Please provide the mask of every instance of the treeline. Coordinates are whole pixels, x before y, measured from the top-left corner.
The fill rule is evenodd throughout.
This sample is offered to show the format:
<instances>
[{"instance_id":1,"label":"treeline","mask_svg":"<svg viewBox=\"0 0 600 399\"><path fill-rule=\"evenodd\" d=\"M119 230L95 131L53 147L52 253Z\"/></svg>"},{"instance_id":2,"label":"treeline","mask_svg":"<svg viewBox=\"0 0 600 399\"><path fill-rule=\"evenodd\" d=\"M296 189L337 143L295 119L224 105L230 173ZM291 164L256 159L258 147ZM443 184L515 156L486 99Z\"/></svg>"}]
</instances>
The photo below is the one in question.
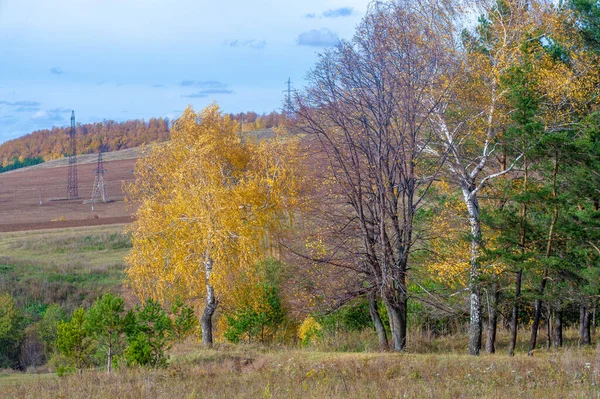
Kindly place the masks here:
<instances>
[{"instance_id":1,"label":"treeline","mask_svg":"<svg viewBox=\"0 0 600 399\"><path fill-rule=\"evenodd\" d=\"M135 147L157 141L166 141L169 137L169 120L161 118L152 118L148 121L136 120L121 122L117 122L110 120L102 122L78 125L76 137L78 154L84 154L97 153L102 147L102 151L113 151ZM47 161L67 156L70 152L69 127L55 127L51 129L39 130L19 138L5 142L0 147L0 163L5 166L15 158L22 160L28 158L41 158Z\"/></svg>"},{"instance_id":2,"label":"treeline","mask_svg":"<svg viewBox=\"0 0 600 399\"><path fill-rule=\"evenodd\" d=\"M308 87L296 100L299 128L313 138L314 162L321 161L332 173L320 172L313 177L320 183L304 237L294 249L322 267L321 288L330 295L345 289L349 296L368 297L381 345L404 351L409 340L408 327L424 320L437 331L450 330L454 320L468 326L468 353L495 352L499 324L510 330L508 354L517 352L518 329L527 328L528 353L533 356L543 333L548 346L562 347L566 327L578 327L580 345L591 344L600 292L600 104L598 100L599 22L600 8L587 2L499 0L463 3L455 1L441 3L425 1L379 3L368 12L354 39L326 53L308 76ZM391 329L385 329L376 302L384 303ZM307 254L301 247L308 241L317 249ZM477 24L468 23L469 15L478 15Z\"/></svg>"},{"instance_id":3,"label":"treeline","mask_svg":"<svg viewBox=\"0 0 600 399\"><path fill-rule=\"evenodd\" d=\"M169 140L169 120L162 118L152 118L147 121L141 120L132 120L124 122L117 122L110 120L87 124L78 124L77 129L77 154L87 154L96 153L101 149L106 152L135 147L157 141L158 142ZM5 167L14 162L15 158L22 162L29 162L25 159L36 159L40 158L44 161L52 160L66 156L70 153L69 127L52 127L54 128L35 131L22 137L8 141L0 145L0 166ZM237 113L229 115L239 123L239 129L243 132L283 126L288 123L288 117L283 113L274 112L267 114L258 114L254 112Z\"/></svg>"},{"instance_id":4,"label":"treeline","mask_svg":"<svg viewBox=\"0 0 600 399\"><path fill-rule=\"evenodd\" d=\"M259 114L249 111L251 112L245 112L233 114L229 114L230 117L237 121L240 125L240 130L243 132L285 126L289 125L290 121L290 117L285 113L274 111L268 114Z\"/></svg>"},{"instance_id":5,"label":"treeline","mask_svg":"<svg viewBox=\"0 0 600 399\"><path fill-rule=\"evenodd\" d=\"M44 162L44 159L42 157L28 158L21 160L16 157L10 163L5 166L0 166L0 173L21 168L36 165Z\"/></svg>"}]
</instances>

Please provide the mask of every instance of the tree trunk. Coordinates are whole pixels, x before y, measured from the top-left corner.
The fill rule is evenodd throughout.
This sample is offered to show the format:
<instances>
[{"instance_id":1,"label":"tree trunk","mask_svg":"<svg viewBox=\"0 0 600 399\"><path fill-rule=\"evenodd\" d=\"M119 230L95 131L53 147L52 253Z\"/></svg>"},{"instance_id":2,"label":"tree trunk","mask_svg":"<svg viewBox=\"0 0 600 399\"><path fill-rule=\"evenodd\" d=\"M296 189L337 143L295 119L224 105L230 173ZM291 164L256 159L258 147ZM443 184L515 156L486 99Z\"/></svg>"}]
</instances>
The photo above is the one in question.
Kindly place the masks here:
<instances>
[{"instance_id":1,"label":"tree trunk","mask_svg":"<svg viewBox=\"0 0 600 399\"><path fill-rule=\"evenodd\" d=\"M203 345L208 346L212 346L213 342L213 336L212 332L213 328L212 323L212 316L214 315L217 305L214 299L211 302L207 297L207 303L201 319L202 337L202 341Z\"/></svg>"},{"instance_id":2,"label":"tree trunk","mask_svg":"<svg viewBox=\"0 0 600 399\"><path fill-rule=\"evenodd\" d=\"M546 303L546 349L550 349L552 344L552 311L549 303Z\"/></svg>"},{"instance_id":3,"label":"tree trunk","mask_svg":"<svg viewBox=\"0 0 600 399\"><path fill-rule=\"evenodd\" d=\"M544 292L548 275L548 270L545 268L543 278L540 285L539 296L541 297L536 300L534 308L534 322L533 322L528 355L532 356L535 349L540 318L541 314L542 300L541 298ZM555 202L554 207L552 220L549 229L545 256L547 260L551 256L552 250L554 229L558 220L559 212L558 206ZM553 197L555 200L558 196L557 180L558 170L558 151L555 151L555 156L553 168L552 182L553 186Z\"/></svg>"},{"instance_id":4,"label":"tree trunk","mask_svg":"<svg viewBox=\"0 0 600 399\"><path fill-rule=\"evenodd\" d=\"M588 308L583 303L580 308L580 327L581 341L582 345L591 345L591 333L590 329L591 313Z\"/></svg>"},{"instance_id":5,"label":"tree trunk","mask_svg":"<svg viewBox=\"0 0 600 399\"><path fill-rule=\"evenodd\" d=\"M491 287L492 293L492 300L489 308L488 327L487 337L486 344L486 351L491 354L495 352L495 345L497 328L498 316L498 306L499 302L500 294L499 286L497 282L494 282Z\"/></svg>"},{"instance_id":6,"label":"tree trunk","mask_svg":"<svg viewBox=\"0 0 600 399\"><path fill-rule=\"evenodd\" d=\"M406 316L406 306L407 304L405 295L403 295L397 300L391 300L387 299L385 303L390 323L390 328L392 337L393 349L395 351L404 351L406 344L406 335L407 331Z\"/></svg>"},{"instance_id":7,"label":"tree trunk","mask_svg":"<svg viewBox=\"0 0 600 399\"><path fill-rule=\"evenodd\" d=\"M482 334L483 330L482 317L481 284L481 272L478 258L481 244L481 230L479 208L477 196L473 194L474 187L463 188L463 195L468 209L471 233L471 252L469 282L470 302L470 316L469 333L468 354L477 356L480 352L482 343Z\"/></svg>"},{"instance_id":8,"label":"tree trunk","mask_svg":"<svg viewBox=\"0 0 600 399\"><path fill-rule=\"evenodd\" d=\"M563 334L562 311L560 303L555 312L555 321L553 339L553 347L562 347L563 343Z\"/></svg>"},{"instance_id":9,"label":"tree trunk","mask_svg":"<svg viewBox=\"0 0 600 399\"><path fill-rule=\"evenodd\" d=\"M536 345L538 332L541 318L542 310L543 303L541 298L538 298L534 304L534 317L531 329L531 334L528 353L528 356L533 356ZM542 296L545 290L548 274L547 268L544 272L544 275L540 284L539 292L538 293L540 297Z\"/></svg>"},{"instance_id":10,"label":"tree trunk","mask_svg":"<svg viewBox=\"0 0 600 399\"><path fill-rule=\"evenodd\" d=\"M515 284L515 295L512 312L512 316L510 322L510 333L509 356L514 356L516 345L517 340L518 324L518 316L520 305L521 288L522 276L522 270L519 270L516 275Z\"/></svg>"},{"instance_id":11,"label":"tree trunk","mask_svg":"<svg viewBox=\"0 0 600 399\"><path fill-rule=\"evenodd\" d=\"M510 325L510 331L509 356L514 356L516 347L519 321L519 313L521 297L521 290L523 270L519 269L516 274L515 283L515 294ZM526 225L528 208L526 200L521 207L521 219L520 240L521 254L525 255L526 251L527 233ZM523 154L523 168L524 172L523 187L523 192L526 197L528 190L528 182L529 178L528 169L528 158L524 149Z\"/></svg>"},{"instance_id":12,"label":"tree trunk","mask_svg":"<svg viewBox=\"0 0 600 399\"><path fill-rule=\"evenodd\" d=\"M592 313L591 328L591 333L590 342L596 334L596 306L594 305Z\"/></svg>"},{"instance_id":13,"label":"tree trunk","mask_svg":"<svg viewBox=\"0 0 600 399\"><path fill-rule=\"evenodd\" d=\"M368 294L369 305L369 309L370 315L377 333L378 338L379 346L381 350L386 350L388 347L388 341L387 334L379 313L377 303L376 292L373 288Z\"/></svg>"},{"instance_id":14,"label":"tree trunk","mask_svg":"<svg viewBox=\"0 0 600 399\"><path fill-rule=\"evenodd\" d=\"M579 325L579 333L580 337L579 344L583 346L584 328L584 321L586 309L585 305L582 302L580 305Z\"/></svg>"},{"instance_id":15,"label":"tree trunk","mask_svg":"<svg viewBox=\"0 0 600 399\"><path fill-rule=\"evenodd\" d=\"M213 333L212 319L218 304L216 300L213 287L210 281L213 263L211 258L207 255L204 263L206 274L206 306L201 318L202 340L204 346L212 346L213 342Z\"/></svg>"},{"instance_id":16,"label":"tree trunk","mask_svg":"<svg viewBox=\"0 0 600 399\"><path fill-rule=\"evenodd\" d=\"M109 344L108 347L107 372L109 374L111 373L112 369L112 345Z\"/></svg>"}]
</instances>

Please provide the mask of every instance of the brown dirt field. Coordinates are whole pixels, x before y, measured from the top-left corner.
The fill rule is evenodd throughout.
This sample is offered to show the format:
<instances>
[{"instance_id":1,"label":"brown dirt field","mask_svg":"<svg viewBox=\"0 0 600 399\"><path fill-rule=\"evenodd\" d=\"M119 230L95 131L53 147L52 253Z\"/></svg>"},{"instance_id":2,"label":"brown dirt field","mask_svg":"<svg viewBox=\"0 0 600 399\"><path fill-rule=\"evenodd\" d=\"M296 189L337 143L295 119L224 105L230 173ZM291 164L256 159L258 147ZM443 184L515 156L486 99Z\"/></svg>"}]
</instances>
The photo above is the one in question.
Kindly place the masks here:
<instances>
[{"instance_id":1,"label":"brown dirt field","mask_svg":"<svg viewBox=\"0 0 600 399\"><path fill-rule=\"evenodd\" d=\"M82 202L91 198L95 174L96 163L78 164L78 185L80 200L52 200L66 197L68 168L63 166L50 168L29 168L21 170L17 173L0 173L0 232L110 224L130 222L133 211L124 203L123 182L133 182L133 170L136 159L127 159L105 162L106 173L105 180L108 196L113 202L95 204L93 213L90 205ZM40 192L43 200L40 206Z\"/></svg>"}]
</instances>

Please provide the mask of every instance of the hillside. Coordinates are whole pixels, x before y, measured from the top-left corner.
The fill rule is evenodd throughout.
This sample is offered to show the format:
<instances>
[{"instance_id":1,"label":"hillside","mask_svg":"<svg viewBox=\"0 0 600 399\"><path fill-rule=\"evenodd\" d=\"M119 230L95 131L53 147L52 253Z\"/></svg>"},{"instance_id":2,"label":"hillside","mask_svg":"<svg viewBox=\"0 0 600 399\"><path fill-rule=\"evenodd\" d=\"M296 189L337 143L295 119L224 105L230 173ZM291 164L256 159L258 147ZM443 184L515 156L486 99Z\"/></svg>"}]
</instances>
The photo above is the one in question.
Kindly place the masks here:
<instances>
[{"instance_id":1,"label":"hillside","mask_svg":"<svg viewBox=\"0 0 600 399\"><path fill-rule=\"evenodd\" d=\"M77 154L90 154L97 153L100 148L107 152L137 147L141 145L157 141L166 141L169 136L169 121L162 118L153 118L148 121L140 120L134 120L125 122L105 121L98 123L77 125ZM19 138L8 141L0 145L0 164L4 166L11 163L15 159L23 159L40 157L47 161L60 158L69 153L69 127L53 128L51 129L39 130Z\"/></svg>"},{"instance_id":2,"label":"hillside","mask_svg":"<svg viewBox=\"0 0 600 399\"><path fill-rule=\"evenodd\" d=\"M168 119L158 118L152 118L147 121L141 120L132 120L124 122L118 122L111 120L96 123L82 124L77 125L77 151L79 155L96 153L101 149L105 152L110 152L133 148L154 142L161 142L169 139L170 123ZM54 127L50 129L39 130L18 138L0 144L0 166L6 166L17 160L40 158L47 162L48 161L62 158L69 153L69 127ZM228 115L239 123L241 132L269 131L274 127L286 125L287 121L285 114L274 112L261 115L254 112L246 112Z\"/></svg>"},{"instance_id":3,"label":"hillside","mask_svg":"<svg viewBox=\"0 0 600 399\"><path fill-rule=\"evenodd\" d=\"M17 231L99 225L119 223L129 223L135 210L124 202L125 195L123 189L124 183L132 182L134 178L133 172L135 163L143 147L137 147L104 153L103 158L106 170L105 182L111 203L96 204L93 212L90 205L83 202L91 198L97 159L97 154L78 155L79 200L56 200L65 198L67 193L68 158L62 158L31 166L6 172L0 174L0 185L3 189L0 193L0 232ZM262 129L242 133L243 137L259 140L270 138L275 134L273 129Z\"/></svg>"}]
</instances>

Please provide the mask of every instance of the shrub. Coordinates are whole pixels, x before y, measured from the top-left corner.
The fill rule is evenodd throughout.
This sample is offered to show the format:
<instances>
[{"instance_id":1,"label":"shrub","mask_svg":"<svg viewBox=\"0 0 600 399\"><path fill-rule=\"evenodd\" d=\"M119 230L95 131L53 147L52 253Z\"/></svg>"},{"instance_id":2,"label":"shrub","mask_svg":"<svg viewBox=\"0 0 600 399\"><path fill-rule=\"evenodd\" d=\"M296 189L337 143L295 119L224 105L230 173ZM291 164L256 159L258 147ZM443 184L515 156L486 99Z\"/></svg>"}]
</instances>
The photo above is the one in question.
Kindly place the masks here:
<instances>
[{"instance_id":1,"label":"shrub","mask_svg":"<svg viewBox=\"0 0 600 399\"><path fill-rule=\"evenodd\" d=\"M372 327L372 321L369 312L369 305L367 300L363 298L359 298L338 309L334 312L325 316L319 318L319 321L325 331L332 333L336 333L342 330L347 332L352 331L360 331L368 327Z\"/></svg>"},{"instance_id":2,"label":"shrub","mask_svg":"<svg viewBox=\"0 0 600 399\"><path fill-rule=\"evenodd\" d=\"M29 325L24 332L24 337L21 343L20 348L19 362L21 367L25 369L32 367L37 367L43 365L46 359L44 345L39 337L36 325Z\"/></svg>"},{"instance_id":3,"label":"shrub","mask_svg":"<svg viewBox=\"0 0 600 399\"><path fill-rule=\"evenodd\" d=\"M307 345L310 343L315 343L321 336L322 327L310 314L303 322L300 326L298 330L298 337L303 345Z\"/></svg>"},{"instance_id":4,"label":"shrub","mask_svg":"<svg viewBox=\"0 0 600 399\"><path fill-rule=\"evenodd\" d=\"M183 301L178 296L171 307L171 312L174 318L173 322L172 331L173 338L178 341L182 340L191 333L198 324L198 320L195 315L192 307L183 303Z\"/></svg>"},{"instance_id":5,"label":"shrub","mask_svg":"<svg viewBox=\"0 0 600 399\"><path fill-rule=\"evenodd\" d=\"M41 319L37 324L37 334L44 347L45 355L49 357L56 351L57 327L60 322L64 320L66 315L64 309L59 305L53 304L46 309Z\"/></svg>"}]
</instances>

